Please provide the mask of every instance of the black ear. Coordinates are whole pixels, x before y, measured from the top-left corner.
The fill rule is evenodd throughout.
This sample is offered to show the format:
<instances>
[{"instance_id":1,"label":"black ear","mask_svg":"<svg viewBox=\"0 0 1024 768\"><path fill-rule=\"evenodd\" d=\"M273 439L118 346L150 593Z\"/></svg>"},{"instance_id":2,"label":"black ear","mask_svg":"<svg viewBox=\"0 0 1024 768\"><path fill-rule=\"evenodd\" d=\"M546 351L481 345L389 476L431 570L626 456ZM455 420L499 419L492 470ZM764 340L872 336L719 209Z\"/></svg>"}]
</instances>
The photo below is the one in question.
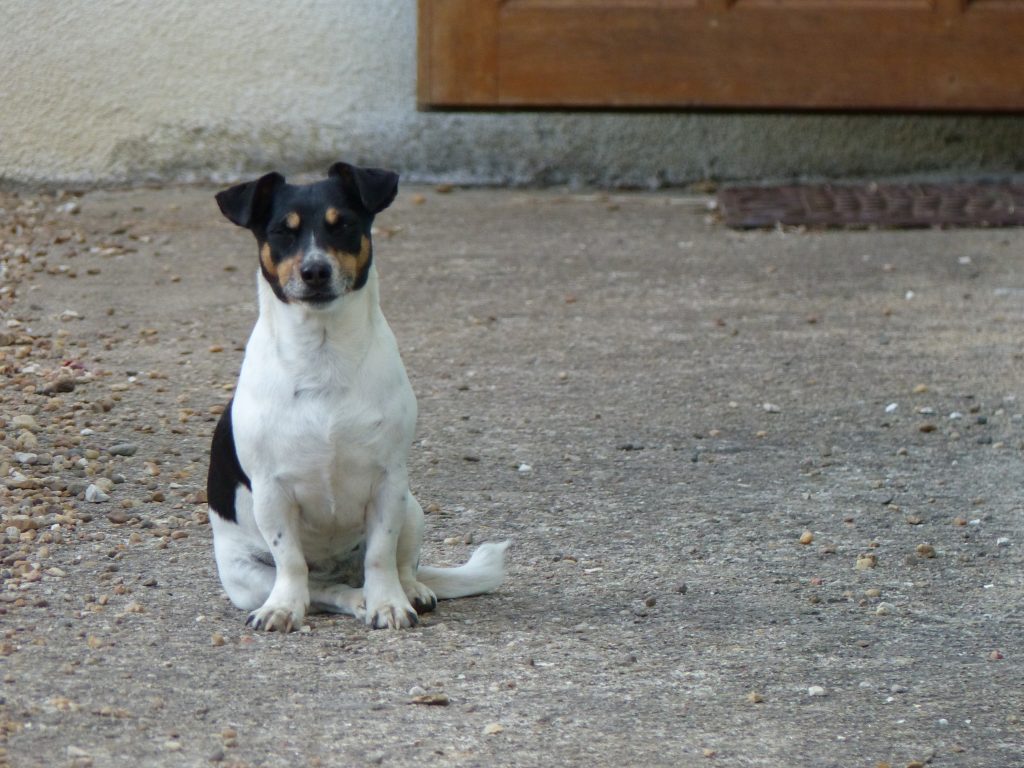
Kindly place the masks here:
<instances>
[{"instance_id":1,"label":"black ear","mask_svg":"<svg viewBox=\"0 0 1024 768\"><path fill-rule=\"evenodd\" d=\"M274 193L285 182L285 178L274 171L254 181L233 186L216 194L216 200L221 211L225 217L237 225L252 230L261 229L266 223Z\"/></svg>"},{"instance_id":2,"label":"black ear","mask_svg":"<svg viewBox=\"0 0 1024 768\"><path fill-rule=\"evenodd\" d=\"M328 175L339 179L347 191L353 192L358 196L366 210L373 215L388 207L393 201L397 193L399 177L397 173L387 170L372 168L362 168L342 162L338 162L329 168Z\"/></svg>"}]
</instances>

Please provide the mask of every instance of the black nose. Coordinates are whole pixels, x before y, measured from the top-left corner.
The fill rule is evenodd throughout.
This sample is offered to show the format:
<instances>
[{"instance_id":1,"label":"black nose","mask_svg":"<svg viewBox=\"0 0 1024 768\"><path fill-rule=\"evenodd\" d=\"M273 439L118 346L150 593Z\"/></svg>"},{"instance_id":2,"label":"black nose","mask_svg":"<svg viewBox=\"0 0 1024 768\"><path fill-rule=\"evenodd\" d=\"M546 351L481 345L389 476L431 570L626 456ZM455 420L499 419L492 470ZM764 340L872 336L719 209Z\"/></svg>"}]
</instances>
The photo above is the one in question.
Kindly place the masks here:
<instances>
[{"instance_id":1,"label":"black nose","mask_svg":"<svg viewBox=\"0 0 1024 768\"><path fill-rule=\"evenodd\" d=\"M305 284L311 287L322 287L330 281L331 275L331 268L329 264L323 261L318 260L303 264L300 268L300 276Z\"/></svg>"}]
</instances>

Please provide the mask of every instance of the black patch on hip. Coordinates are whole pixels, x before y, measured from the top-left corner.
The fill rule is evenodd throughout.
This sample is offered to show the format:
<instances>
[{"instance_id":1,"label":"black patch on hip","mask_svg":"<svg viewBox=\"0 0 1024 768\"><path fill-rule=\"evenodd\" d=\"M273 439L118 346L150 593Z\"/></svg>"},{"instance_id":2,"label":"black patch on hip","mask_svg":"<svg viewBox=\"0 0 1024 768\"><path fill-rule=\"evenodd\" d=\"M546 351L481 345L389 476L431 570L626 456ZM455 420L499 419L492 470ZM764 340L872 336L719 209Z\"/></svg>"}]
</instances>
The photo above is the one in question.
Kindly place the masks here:
<instances>
[{"instance_id":1,"label":"black patch on hip","mask_svg":"<svg viewBox=\"0 0 1024 768\"><path fill-rule=\"evenodd\" d=\"M238 459L234 441L231 415L233 403L232 399L224 411L215 428L212 440L207 485L207 498L210 508L225 520L236 522L235 496L239 485L243 485L251 491L251 482L242 469Z\"/></svg>"}]
</instances>

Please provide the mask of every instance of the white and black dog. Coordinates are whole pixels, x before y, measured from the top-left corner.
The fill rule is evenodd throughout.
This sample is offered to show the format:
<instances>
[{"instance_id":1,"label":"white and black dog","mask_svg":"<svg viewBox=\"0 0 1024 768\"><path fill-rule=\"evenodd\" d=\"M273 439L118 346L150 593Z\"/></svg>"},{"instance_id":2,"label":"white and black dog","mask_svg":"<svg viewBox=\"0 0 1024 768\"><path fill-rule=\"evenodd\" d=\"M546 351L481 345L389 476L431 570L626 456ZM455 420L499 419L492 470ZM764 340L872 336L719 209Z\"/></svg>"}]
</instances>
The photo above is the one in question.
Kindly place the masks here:
<instances>
[{"instance_id":1,"label":"white and black dog","mask_svg":"<svg viewBox=\"0 0 1024 768\"><path fill-rule=\"evenodd\" d=\"M350 614L377 628L416 625L418 613L433 610L437 600L493 591L503 580L506 542L481 545L463 567L433 568L419 565L424 513L408 486L407 460L418 408L393 334L380 309L377 272L372 259L371 228L375 215L389 206L397 195L398 175L392 172L337 163L330 168L327 179L307 185L291 185L277 172L222 191L215 197L225 217L255 234L259 255L259 316L247 345L237 388L213 435L208 482L208 497L219 578L234 605L250 612L247 623L258 629L288 631L299 628L308 609Z\"/></svg>"}]
</instances>

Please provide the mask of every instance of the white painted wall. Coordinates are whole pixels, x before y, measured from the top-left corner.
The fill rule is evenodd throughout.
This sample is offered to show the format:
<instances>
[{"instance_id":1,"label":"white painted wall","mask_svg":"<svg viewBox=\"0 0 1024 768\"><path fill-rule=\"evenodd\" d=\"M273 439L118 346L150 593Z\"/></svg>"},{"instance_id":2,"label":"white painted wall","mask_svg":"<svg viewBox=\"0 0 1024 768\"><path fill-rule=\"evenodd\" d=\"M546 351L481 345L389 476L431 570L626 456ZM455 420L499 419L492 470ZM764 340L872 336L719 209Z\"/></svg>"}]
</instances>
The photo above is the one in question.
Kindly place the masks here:
<instances>
[{"instance_id":1,"label":"white painted wall","mask_svg":"<svg viewBox=\"0 0 1024 768\"><path fill-rule=\"evenodd\" d=\"M646 186L714 178L1001 172L1024 169L1021 117L887 116L630 113L420 113L415 108L415 0L0 0L0 180L35 183L113 183L155 179L225 179L275 168L285 171L320 170L338 158L394 167L411 179L489 182L606 184Z\"/></svg>"}]
</instances>

